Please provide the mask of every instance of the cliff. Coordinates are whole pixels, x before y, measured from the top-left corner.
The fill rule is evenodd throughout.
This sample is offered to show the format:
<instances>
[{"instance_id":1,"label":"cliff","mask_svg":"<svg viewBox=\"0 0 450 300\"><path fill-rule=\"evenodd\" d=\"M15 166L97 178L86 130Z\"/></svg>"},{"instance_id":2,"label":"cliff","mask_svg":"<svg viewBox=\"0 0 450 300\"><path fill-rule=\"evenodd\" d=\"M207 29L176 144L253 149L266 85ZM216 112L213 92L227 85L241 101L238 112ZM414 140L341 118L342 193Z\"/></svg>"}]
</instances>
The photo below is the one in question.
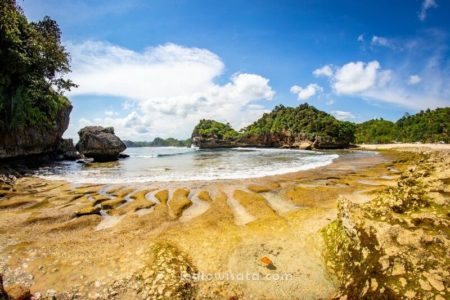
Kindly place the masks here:
<instances>
[{"instance_id":1,"label":"cliff","mask_svg":"<svg viewBox=\"0 0 450 300\"><path fill-rule=\"evenodd\" d=\"M69 124L70 114L72 107L70 104L61 108L58 112L54 122L50 125L41 127L37 126L22 126L13 130L6 130L0 131L0 159L6 159L51 153L55 152L62 141L62 136Z\"/></svg>"}]
</instances>

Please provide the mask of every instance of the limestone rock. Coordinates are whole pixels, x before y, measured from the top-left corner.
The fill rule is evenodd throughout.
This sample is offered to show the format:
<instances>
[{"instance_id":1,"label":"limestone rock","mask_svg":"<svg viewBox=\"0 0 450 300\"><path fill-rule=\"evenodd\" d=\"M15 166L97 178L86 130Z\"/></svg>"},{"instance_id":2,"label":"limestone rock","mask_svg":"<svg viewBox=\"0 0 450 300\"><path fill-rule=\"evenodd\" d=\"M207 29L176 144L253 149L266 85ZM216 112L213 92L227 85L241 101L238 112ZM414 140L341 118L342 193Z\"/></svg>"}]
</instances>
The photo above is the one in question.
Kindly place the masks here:
<instances>
[{"instance_id":1,"label":"limestone rock","mask_svg":"<svg viewBox=\"0 0 450 300\"><path fill-rule=\"evenodd\" d=\"M80 139L76 146L77 150L81 153L87 157L94 158L95 161L102 162L109 161L113 161L118 159L121 152L122 152L126 149L126 145L114 134L114 129L111 127L104 128L99 126L89 126L85 127L78 132Z\"/></svg>"},{"instance_id":2,"label":"limestone rock","mask_svg":"<svg viewBox=\"0 0 450 300\"><path fill-rule=\"evenodd\" d=\"M35 126L31 127L22 127L12 130L0 131L0 159L31 156L54 153L60 141L63 134L68 127L69 123L69 116L73 106L69 105L61 109L57 114L53 126L48 128Z\"/></svg>"}]
</instances>

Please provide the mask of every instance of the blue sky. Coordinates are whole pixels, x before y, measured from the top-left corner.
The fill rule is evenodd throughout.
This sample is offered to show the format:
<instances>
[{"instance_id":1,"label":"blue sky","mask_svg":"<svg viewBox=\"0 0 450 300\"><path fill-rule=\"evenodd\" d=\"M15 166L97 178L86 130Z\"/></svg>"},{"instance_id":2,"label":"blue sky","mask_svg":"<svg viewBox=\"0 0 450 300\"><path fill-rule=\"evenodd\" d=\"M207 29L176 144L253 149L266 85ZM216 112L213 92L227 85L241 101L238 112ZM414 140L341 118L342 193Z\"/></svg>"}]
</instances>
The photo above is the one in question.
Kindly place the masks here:
<instances>
[{"instance_id":1,"label":"blue sky","mask_svg":"<svg viewBox=\"0 0 450 300\"><path fill-rule=\"evenodd\" d=\"M74 107L67 136L74 138L79 127L92 124L112 125L121 137L137 140L150 140L157 136L187 138L199 118L212 118L222 121L228 121L238 128L251 122L278 104L293 106L307 102L342 119L358 122L381 117L395 121L406 112L414 113L421 109L450 106L450 58L449 54L450 4L449 0L331 1L173 1L169 0L153 1L105 1L26 0L18 2L30 19L37 20L48 14L61 25L64 42L71 54L73 74L68 75L81 86L68 94Z\"/></svg>"}]
</instances>

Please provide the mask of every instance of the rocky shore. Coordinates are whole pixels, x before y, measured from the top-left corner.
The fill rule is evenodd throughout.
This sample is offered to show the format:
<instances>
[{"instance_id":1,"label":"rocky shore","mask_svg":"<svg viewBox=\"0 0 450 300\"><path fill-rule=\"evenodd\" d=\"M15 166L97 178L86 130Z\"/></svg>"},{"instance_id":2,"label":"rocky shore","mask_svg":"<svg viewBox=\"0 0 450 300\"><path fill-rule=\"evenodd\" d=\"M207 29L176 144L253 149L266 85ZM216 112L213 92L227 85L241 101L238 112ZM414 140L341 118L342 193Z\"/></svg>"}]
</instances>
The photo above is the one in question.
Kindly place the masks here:
<instances>
[{"instance_id":1,"label":"rocky shore","mask_svg":"<svg viewBox=\"0 0 450 300\"><path fill-rule=\"evenodd\" d=\"M450 177L450 158L447 152L423 152L410 155L402 163L402 170L396 170L398 178L396 185L372 195L373 200L363 204L356 204L344 197L339 198L337 220L326 227L323 231L327 246L325 253L327 265L337 277L342 286L336 299L372 299L376 298L391 299L450 299L450 262L449 258L450 238L450 191L449 187Z\"/></svg>"},{"instance_id":2,"label":"rocky shore","mask_svg":"<svg viewBox=\"0 0 450 300\"><path fill-rule=\"evenodd\" d=\"M29 293L35 299L288 299L371 298L381 295L408 295L413 299L448 297L448 256L445 251L448 247L448 192L446 186L448 178L448 160L444 154L419 155L413 156L409 153L387 152L377 156L337 160L329 166L303 172L265 178L216 182L153 183L138 185L74 185L60 181L48 181L31 177L23 177L0 186L0 266L5 292L16 299ZM222 279L227 275L240 276L247 273L259 276L257 280ZM288 275L287 280L265 280L265 278ZM199 273L213 276L199 281ZM426 206L420 200L426 194ZM409 165L418 168L411 173ZM401 203L396 196L402 194Z\"/></svg>"}]
</instances>

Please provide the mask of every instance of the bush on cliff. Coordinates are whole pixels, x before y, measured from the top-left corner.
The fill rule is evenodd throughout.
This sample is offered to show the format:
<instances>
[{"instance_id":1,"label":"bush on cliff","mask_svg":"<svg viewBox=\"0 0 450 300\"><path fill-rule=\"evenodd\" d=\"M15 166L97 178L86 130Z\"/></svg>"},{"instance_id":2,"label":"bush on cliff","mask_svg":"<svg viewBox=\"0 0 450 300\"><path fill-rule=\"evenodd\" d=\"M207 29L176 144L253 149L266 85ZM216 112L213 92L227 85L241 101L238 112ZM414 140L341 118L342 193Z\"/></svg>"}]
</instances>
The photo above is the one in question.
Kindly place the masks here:
<instances>
[{"instance_id":1,"label":"bush on cliff","mask_svg":"<svg viewBox=\"0 0 450 300\"><path fill-rule=\"evenodd\" d=\"M0 6L0 132L28 126L52 126L59 110L70 105L68 99L62 94L76 85L71 81L61 77L70 71L69 62L69 55L61 44L61 32L56 22L48 17L36 22L29 22L15 0L2 0Z\"/></svg>"}]
</instances>

